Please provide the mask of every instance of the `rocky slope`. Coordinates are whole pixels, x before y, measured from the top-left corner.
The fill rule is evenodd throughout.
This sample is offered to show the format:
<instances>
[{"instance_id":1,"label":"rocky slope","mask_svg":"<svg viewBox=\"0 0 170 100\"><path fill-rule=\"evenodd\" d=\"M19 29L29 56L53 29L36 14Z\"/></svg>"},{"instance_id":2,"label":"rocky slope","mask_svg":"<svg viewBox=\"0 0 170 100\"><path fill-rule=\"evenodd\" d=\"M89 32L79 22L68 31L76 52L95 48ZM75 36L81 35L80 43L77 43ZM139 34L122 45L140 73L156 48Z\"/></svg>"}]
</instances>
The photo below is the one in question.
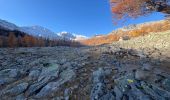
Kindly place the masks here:
<instances>
[{"instance_id":1,"label":"rocky slope","mask_svg":"<svg viewBox=\"0 0 170 100\"><path fill-rule=\"evenodd\" d=\"M42 100L108 100L170 100L170 43L170 31L160 33L156 33L126 41L122 41L116 42L112 44L92 47L70 48L72 47L57 47L35 48L18 48L12 49L6 48L0 49L0 94L0 100L36 100L34 99Z\"/></svg>"},{"instance_id":2,"label":"rocky slope","mask_svg":"<svg viewBox=\"0 0 170 100\"><path fill-rule=\"evenodd\" d=\"M167 20L158 20L160 21L155 21L147 22L139 24L133 24L126 26L122 28L120 28L116 30L111 33L112 34L116 33L116 32L121 30L122 31L127 31L139 29L145 26L149 26L147 27L152 26L154 26L156 24L165 24Z\"/></svg>"}]
</instances>

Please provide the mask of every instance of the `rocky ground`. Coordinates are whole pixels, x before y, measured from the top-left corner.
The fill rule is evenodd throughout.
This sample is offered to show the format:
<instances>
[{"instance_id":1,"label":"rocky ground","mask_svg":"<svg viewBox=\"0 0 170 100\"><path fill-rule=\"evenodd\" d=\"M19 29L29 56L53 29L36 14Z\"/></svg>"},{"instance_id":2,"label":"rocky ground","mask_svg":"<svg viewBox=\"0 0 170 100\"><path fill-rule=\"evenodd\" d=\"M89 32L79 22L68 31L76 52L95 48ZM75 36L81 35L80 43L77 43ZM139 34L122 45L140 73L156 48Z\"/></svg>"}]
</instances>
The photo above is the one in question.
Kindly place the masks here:
<instances>
[{"instance_id":1,"label":"rocky ground","mask_svg":"<svg viewBox=\"0 0 170 100\"><path fill-rule=\"evenodd\" d=\"M14 49L4 48L0 49L0 100L36 100L34 99L43 100L170 100L170 35L170 31L160 33L156 33L126 41L122 41L116 42L112 44L93 47L83 47L79 48L63 47L29 48L18 48Z\"/></svg>"}]
</instances>

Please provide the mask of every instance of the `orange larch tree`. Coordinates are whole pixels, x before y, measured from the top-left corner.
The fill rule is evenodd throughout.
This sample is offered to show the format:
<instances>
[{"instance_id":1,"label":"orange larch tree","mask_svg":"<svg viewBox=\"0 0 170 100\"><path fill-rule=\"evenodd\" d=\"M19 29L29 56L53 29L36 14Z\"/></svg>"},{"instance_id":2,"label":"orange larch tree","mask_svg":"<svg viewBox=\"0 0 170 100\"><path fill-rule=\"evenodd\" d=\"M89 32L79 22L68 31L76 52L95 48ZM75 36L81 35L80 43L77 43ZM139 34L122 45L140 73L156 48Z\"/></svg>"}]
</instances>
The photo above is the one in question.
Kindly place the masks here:
<instances>
[{"instance_id":1,"label":"orange larch tree","mask_svg":"<svg viewBox=\"0 0 170 100\"><path fill-rule=\"evenodd\" d=\"M15 35L13 35L15 34L11 32L10 34L9 32L8 41L8 46L11 47L16 47L17 45L17 40Z\"/></svg>"},{"instance_id":2,"label":"orange larch tree","mask_svg":"<svg viewBox=\"0 0 170 100\"><path fill-rule=\"evenodd\" d=\"M111 4L112 11L113 15L116 19L130 18L134 18L138 17L142 15L145 15L154 11L159 12L165 13L166 14L170 14L170 0L110 0Z\"/></svg>"}]
</instances>

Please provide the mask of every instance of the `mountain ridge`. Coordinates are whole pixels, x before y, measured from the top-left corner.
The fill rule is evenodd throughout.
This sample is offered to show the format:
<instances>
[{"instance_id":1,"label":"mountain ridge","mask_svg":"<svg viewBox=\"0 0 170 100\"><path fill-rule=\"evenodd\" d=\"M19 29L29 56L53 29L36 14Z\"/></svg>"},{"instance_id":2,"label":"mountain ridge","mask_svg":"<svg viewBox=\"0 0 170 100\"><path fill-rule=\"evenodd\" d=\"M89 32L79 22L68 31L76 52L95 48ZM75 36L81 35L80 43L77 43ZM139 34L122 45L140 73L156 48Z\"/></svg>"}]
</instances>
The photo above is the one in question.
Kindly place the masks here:
<instances>
[{"instance_id":1,"label":"mountain ridge","mask_svg":"<svg viewBox=\"0 0 170 100\"><path fill-rule=\"evenodd\" d=\"M67 35L63 35L59 36L59 33L56 33L42 26L37 25L31 26L20 26L20 27L12 23L5 20L0 19L0 27L5 29L12 30L10 31L16 30L27 33L28 34L36 37L40 37L52 39L56 39L60 40L63 39L70 40L74 40L78 41L84 39L88 38L87 37L82 35L79 35L67 32L65 32L69 34ZM62 37L65 36L67 37ZM62 33L61 31L60 33Z\"/></svg>"}]
</instances>

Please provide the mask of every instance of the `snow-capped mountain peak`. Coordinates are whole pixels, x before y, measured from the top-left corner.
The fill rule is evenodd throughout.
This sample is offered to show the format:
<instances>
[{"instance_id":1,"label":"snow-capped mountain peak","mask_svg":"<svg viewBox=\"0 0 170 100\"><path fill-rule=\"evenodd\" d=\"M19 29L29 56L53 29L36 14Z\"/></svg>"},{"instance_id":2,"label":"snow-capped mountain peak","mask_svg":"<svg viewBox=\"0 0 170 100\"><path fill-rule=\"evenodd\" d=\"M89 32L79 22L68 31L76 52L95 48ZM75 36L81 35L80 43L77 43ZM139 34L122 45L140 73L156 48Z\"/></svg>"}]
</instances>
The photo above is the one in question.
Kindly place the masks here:
<instances>
[{"instance_id":1,"label":"snow-capped mountain peak","mask_svg":"<svg viewBox=\"0 0 170 100\"><path fill-rule=\"evenodd\" d=\"M86 36L80 35L79 35L65 31L59 32L61 33L56 33L44 27L36 25L34 26L28 26L20 27L14 24L7 21L3 20L0 19L0 28L6 29L9 30L16 30L27 33L28 34L36 37L40 37L52 39L57 39L72 40L82 40L87 38Z\"/></svg>"},{"instance_id":2,"label":"snow-capped mountain peak","mask_svg":"<svg viewBox=\"0 0 170 100\"><path fill-rule=\"evenodd\" d=\"M88 39L88 37L83 35L72 34L77 38L73 39L77 41L81 40Z\"/></svg>"},{"instance_id":3,"label":"snow-capped mountain peak","mask_svg":"<svg viewBox=\"0 0 170 100\"><path fill-rule=\"evenodd\" d=\"M31 34L30 35L42 37L47 38L54 39L58 39L59 37L59 36L50 30L41 26L32 26L30 27L22 27L21 28L20 27L21 31Z\"/></svg>"},{"instance_id":4,"label":"snow-capped mountain peak","mask_svg":"<svg viewBox=\"0 0 170 100\"><path fill-rule=\"evenodd\" d=\"M62 39L67 40L76 40L76 41L80 40L87 39L87 37L82 35L78 35L74 33L72 33L65 31L61 31L63 32L57 33Z\"/></svg>"},{"instance_id":5,"label":"snow-capped mountain peak","mask_svg":"<svg viewBox=\"0 0 170 100\"><path fill-rule=\"evenodd\" d=\"M57 34L63 39L66 40L74 40L75 36L72 34L68 32L64 31Z\"/></svg>"}]
</instances>

